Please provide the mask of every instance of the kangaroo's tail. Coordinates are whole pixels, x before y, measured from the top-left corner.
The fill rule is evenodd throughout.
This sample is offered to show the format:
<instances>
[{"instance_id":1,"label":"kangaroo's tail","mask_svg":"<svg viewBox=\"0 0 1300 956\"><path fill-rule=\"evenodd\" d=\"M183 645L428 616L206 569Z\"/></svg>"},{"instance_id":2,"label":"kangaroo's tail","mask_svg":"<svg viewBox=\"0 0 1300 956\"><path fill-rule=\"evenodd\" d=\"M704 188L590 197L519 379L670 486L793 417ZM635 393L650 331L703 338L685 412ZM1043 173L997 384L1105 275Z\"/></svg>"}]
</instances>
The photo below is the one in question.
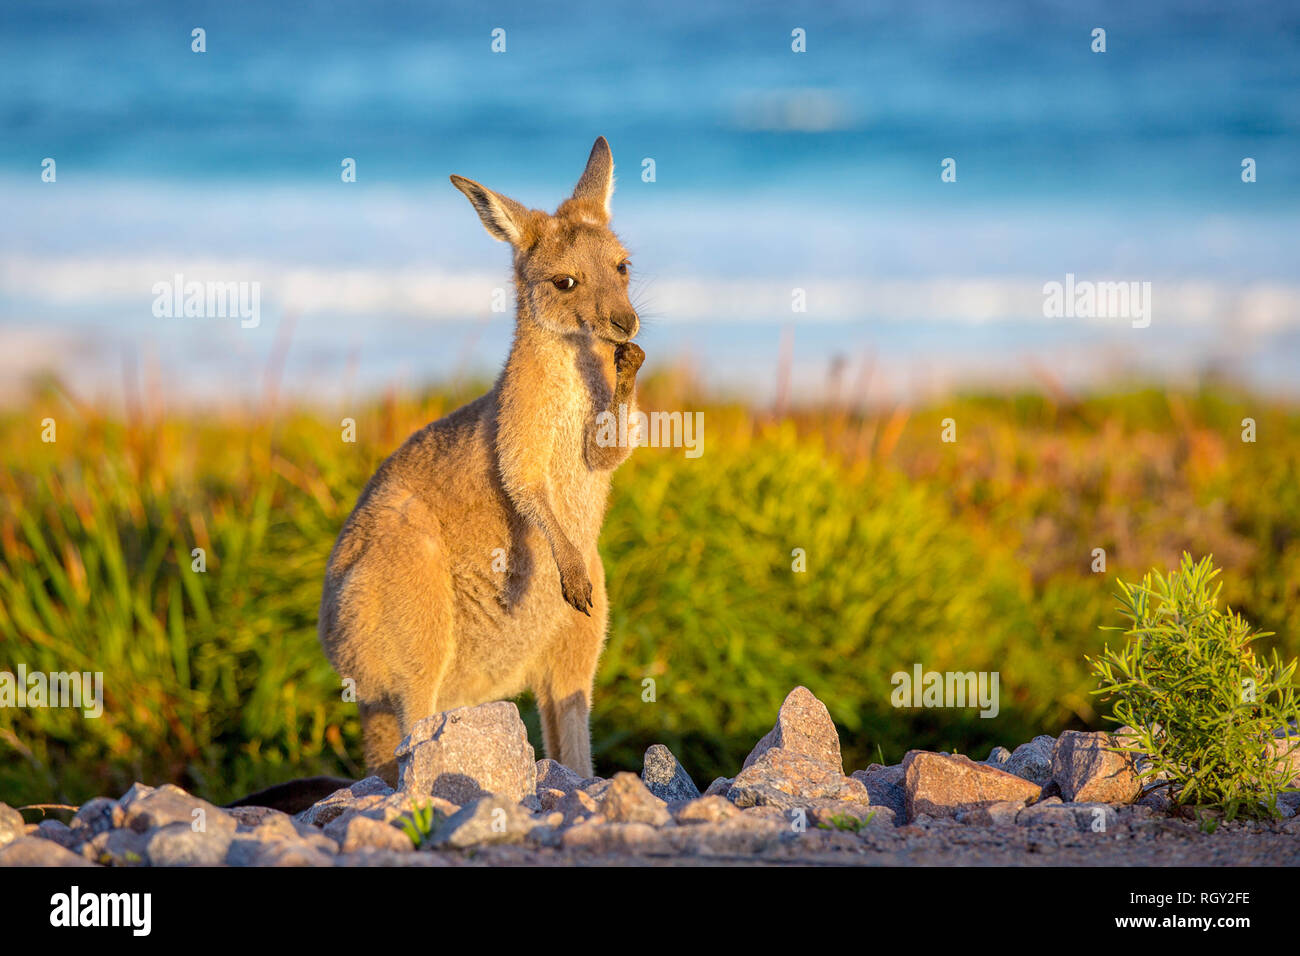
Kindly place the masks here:
<instances>
[{"instance_id":1,"label":"kangaroo's tail","mask_svg":"<svg viewBox=\"0 0 1300 956\"><path fill-rule=\"evenodd\" d=\"M292 814L300 812L339 789L351 786L355 781L350 779L326 776L319 776L300 779L273 786L246 796L227 804L227 808L250 806L268 807Z\"/></svg>"}]
</instances>

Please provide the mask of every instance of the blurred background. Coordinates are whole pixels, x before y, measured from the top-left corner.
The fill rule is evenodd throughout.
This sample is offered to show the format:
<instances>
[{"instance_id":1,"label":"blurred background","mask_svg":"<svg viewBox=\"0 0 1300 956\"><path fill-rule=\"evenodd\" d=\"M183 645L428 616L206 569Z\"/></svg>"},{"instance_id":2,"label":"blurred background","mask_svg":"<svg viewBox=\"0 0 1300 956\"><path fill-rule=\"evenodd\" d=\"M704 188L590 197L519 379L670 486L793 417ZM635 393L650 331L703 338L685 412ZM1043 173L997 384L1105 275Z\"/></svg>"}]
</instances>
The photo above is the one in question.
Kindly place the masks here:
<instances>
[{"instance_id":1,"label":"blurred background","mask_svg":"<svg viewBox=\"0 0 1300 956\"><path fill-rule=\"evenodd\" d=\"M98 721L59 711L0 710L0 799L79 798L141 780L173 780L217 799L308 772L357 772L357 721L314 641L316 603L327 550L367 476L410 431L486 388L506 355L512 316L491 310L493 290L508 286L508 257L445 177L459 172L535 207L553 209L574 184L596 134L609 137L619 172L613 224L633 252L647 407L705 411L704 456L644 448L619 472L603 544L614 616L593 719L599 772L636 767L647 743L670 743L700 783L735 770L792 685L805 683L828 702L856 766L919 746L973 753L1070 726L1102 726L1083 655L1099 652L1116 577L1174 565L1184 548L1225 566L1225 596L1294 654L1300 617L1300 11L1291 3L704 3L639 5L29 3L0 8L0 658L0 668L103 670L109 703ZM930 669L1001 671L1001 716L891 710L889 674L918 662ZM1152 320L1044 318L1042 287L1071 273L1084 280L1151 282ZM259 282L261 319L155 317L153 285L180 274L188 281ZM358 443L339 441L341 418L357 420ZM809 572L791 573L792 549L806 549ZM959 441L940 443L940 421L952 417ZM192 548L205 548L208 571L190 571ZM1257 442L1241 441L1242 418L1257 421ZM1255 159L1259 181L1242 183L1243 158ZM641 701L644 678L656 679L658 702ZM794 28L806 30L807 53L791 52ZM1107 571L1093 572L1093 548L1107 549ZM1106 29L1106 53L1092 53L1094 28ZM45 418L57 421L57 442L40 440Z\"/></svg>"}]
</instances>

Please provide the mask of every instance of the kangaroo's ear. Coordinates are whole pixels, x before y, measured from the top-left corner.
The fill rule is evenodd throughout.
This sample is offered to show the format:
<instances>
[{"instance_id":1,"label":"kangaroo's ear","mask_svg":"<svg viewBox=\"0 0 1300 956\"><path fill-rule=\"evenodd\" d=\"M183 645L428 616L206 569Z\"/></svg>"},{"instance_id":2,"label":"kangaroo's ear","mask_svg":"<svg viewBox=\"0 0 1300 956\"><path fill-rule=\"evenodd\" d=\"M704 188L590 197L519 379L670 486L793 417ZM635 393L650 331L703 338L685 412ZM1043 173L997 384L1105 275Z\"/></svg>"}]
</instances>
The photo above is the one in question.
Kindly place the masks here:
<instances>
[{"instance_id":1,"label":"kangaroo's ear","mask_svg":"<svg viewBox=\"0 0 1300 956\"><path fill-rule=\"evenodd\" d=\"M450 178L453 185L468 198L478 213L485 228L496 239L510 243L517 247L526 247L531 241L533 236L534 214L521 204L491 190L472 180L454 174Z\"/></svg>"},{"instance_id":2,"label":"kangaroo's ear","mask_svg":"<svg viewBox=\"0 0 1300 956\"><path fill-rule=\"evenodd\" d=\"M572 196L573 200L584 200L598 208L603 214L606 224L611 216L610 202L614 188L614 166L611 149L606 139L601 135L596 140L591 151L585 170L575 188Z\"/></svg>"}]
</instances>

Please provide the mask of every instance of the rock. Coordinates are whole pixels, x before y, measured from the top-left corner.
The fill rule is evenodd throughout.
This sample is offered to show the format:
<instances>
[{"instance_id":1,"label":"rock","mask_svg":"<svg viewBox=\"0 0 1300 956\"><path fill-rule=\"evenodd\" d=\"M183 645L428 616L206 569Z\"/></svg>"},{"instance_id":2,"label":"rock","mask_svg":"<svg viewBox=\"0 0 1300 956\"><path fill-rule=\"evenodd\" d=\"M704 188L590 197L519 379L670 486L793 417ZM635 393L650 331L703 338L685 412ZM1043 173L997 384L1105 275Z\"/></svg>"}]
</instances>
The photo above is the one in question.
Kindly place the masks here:
<instances>
[{"instance_id":1,"label":"rock","mask_svg":"<svg viewBox=\"0 0 1300 956\"><path fill-rule=\"evenodd\" d=\"M565 791L553 788L546 788L544 789L539 787L537 794L537 798L539 806L539 812L551 812L560 804L567 795Z\"/></svg>"},{"instance_id":2,"label":"rock","mask_svg":"<svg viewBox=\"0 0 1300 956\"><path fill-rule=\"evenodd\" d=\"M1108 832L1119 828L1120 819L1115 809L1108 804L1095 802L1077 802L1065 803L1056 798L1051 798L1021 810L1017 818L1018 824L1028 826L1035 825L1064 826L1083 832Z\"/></svg>"},{"instance_id":3,"label":"rock","mask_svg":"<svg viewBox=\"0 0 1300 956\"><path fill-rule=\"evenodd\" d=\"M4 803L0 803L0 848L24 835L26 825L21 813Z\"/></svg>"},{"instance_id":4,"label":"rock","mask_svg":"<svg viewBox=\"0 0 1300 956\"><path fill-rule=\"evenodd\" d=\"M400 788L403 792L441 797L463 807L489 793L507 797L516 804L537 790L537 771L535 754L515 704L502 701L448 711L420 720L397 748Z\"/></svg>"},{"instance_id":5,"label":"rock","mask_svg":"<svg viewBox=\"0 0 1300 956\"><path fill-rule=\"evenodd\" d=\"M868 791L860 781L844 776L837 767L779 747L769 747L736 777L727 793L727 798L741 808L768 805L784 809L794 809L816 799L834 799L869 804Z\"/></svg>"},{"instance_id":6,"label":"rock","mask_svg":"<svg viewBox=\"0 0 1300 956\"><path fill-rule=\"evenodd\" d=\"M75 851L87 839L80 831L74 831L60 821L53 819L42 820L37 829L32 835L55 842L67 849Z\"/></svg>"},{"instance_id":7,"label":"rock","mask_svg":"<svg viewBox=\"0 0 1300 956\"><path fill-rule=\"evenodd\" d=\"M119 806L126 807L136 800L155 791L153 787L137 782L118 800Z\"/></svg>"},{"instance_id":8,"label":"rock","mask_svg":"<svg viewBox=\"0 0 1300 956\"><path fill-rule=\"evenodd\" d=\"M667 747L660 744L654 744L644 754L641 778L653 795L669 803L696 799L701 796L700 791L677 759Z\"/></svg>"},{"instance_id":9,"label":"rock","mask_svg":"<svg viewBox=\"0 0 1300 956\"><path fill-rule=\"evenodd\" d=\"M149 833L145 847L147 861L154 866L215 866L224 862L233 840L234 827L224 831L219 829L195 830L189 822L175 822L166 824Z\"/></svg>"},{"instance_id":10,"label":"rock","mask_svg":"<svg viewBox=\"0 0 1300 956\"><path fill-rule=\"evenodd\" d=\"M1294 817L1300 812L1300 791L1293 791L1279 794L1277 801L1278 808L1282 815L1287 818Z\"/></svg>"},{"instance_id":11,"label":"rock","mask_svg":"<svg viewBox=\"0 0 1300 956\"><path fill-rule=\"evenodd\" d=\"M301 822L323 827L367 798L388 796L396 792L383 780L377 776L370 776L346 788L342 788L298 814L295 818Z\"/></svg>"},{"instance_id":12,"label":"rock","mask_svg":"<svg viewBox=\"0 0 1300 956\"><path fill-rule=\"evenodd\" d=\"M702 794L704 796L725 796L730 789L734 778L719 777L714 779Z\"/></svg>"},{"instance_id":13,"label":"rock","mask_svg":"<svg viewBox=\"0 0 1300 956\"><path fill-rule=\"evenodd\" d=\"M125 826L125 814L118 801L105 797L97 797L88 801L79 808L69 827L88 840L99 834Z\"/></svg>"},{"instance_id":14,"label":"rock","mask_svg":"<svg viewBox=\"0 0 1300 956\"><path fill-rule=\"evenodd\" d=\"M438 827L432 841L435 847L465 848L478 845L522 842L535 827L541 824L514 799L497 795L487 795L466 806Z\"/></svg>"},{"instance_id":15,"label":"rock","mask_svg":"<svg viewBox=\"0 0 1300 956\"><path fill-rule=\"evenodd\" d=\"M237 821L223 809L194 796L171 784L167 784L140 794L135 794L136 787L119 801L123 811L123 825L140 833L179 823L192 830L197 827L199 832L221 833L232 836L237 827Z\"/></svg>"},{"instance_id":16,"label":"rock","mask_svg":"<svg viewBox=\"0 0 1300 956\"><path fill-rule=\"evenodd\" d=\"M902 765L885 766L878 764L870 764L866 770L853 772L852 777L862 783L866 788L871 806L884 806L889 808L898 820L906 819L906 798L903 784L905 773Z\"/></svg>"},{"instance_id":17,"label":"rock","mask_svg":"<svg viewBox=\"0 0 1300 956\"><path fill-rule=\"evenodd\" d=\"M1001 765L1004 765L1011 755L1010 751L1001 746L994 746L989 755L984 762L988 765L996 767L1000 769L1006 769Z\"/></svg>"},{"instance_id":18,"label":"rock","mask_svg":"<svg viewBox=\"0 0 1300 956\"><path fill-rule=\"evenodd\" d=\"M894 816L890 808L870 806L866 804L832 800L818 800L812 802L806 809L806 819L810 828L839 831L851 828L855 832L865 826L886 827L892 829L895 824Z\"/></svg>"},{"instance_id":19,"label":"rock","mask_svg":"<svg viewBox=\"0 0 1300 956\"><path fill-rule=\"evenodd\" d=\"M697 824L722 822L739 816L741 812L738 808L723 796L710 795L676 805L672 809L674 820L679 824Z\"/></svg>"},{"instance_id":20,"label":"rock","mask_svg":"<svg viewBox=\"0 0 1300 956\"><path fill-rule=\"evenodd\" d=\"M705 857L718 856L748 856L772 850L784 842L802 837L793 831L791 823L773 808L765 807L756 809L776 811L779 820L754 816L749 809L724 822L699 824L654 831L662 843L667 843L669 851Z\"/></svg>"},{"instance_id":21,"label":"rock","mask_svg":"<svg viewBox=\"0 0 1300 956\"><path fill-rule=\"evenodd\" d=\"M231 808L227 811L236 821L240 829L255 829L263 826L274 827L278 826L287 828L286 832L294 832L293 819L287 814L274 808L251 806L240 806Z\"/></svg>"},{"instance_id":22,"label":"rock","mask_svg":"<svg viewBox=\"0 0 1300 956\"><path fill-rule=\"evenodd\" d=\"M1108 733L1092 733L1065 730L1056 742L1052 762L1052 776L1059 787L1063 801L1075 802L1131 803L1141 790L1134 754L1117 752L1118 738Z\"/></svg>"},{"instance_id":23,"label":"rock","mask_svg":"<svg viewBox=\"0 0 1300 956\"><path fill-rule=\"evenodd\" d=\"M51 840L30 836L19 836L0 847L0 867L83 867L96 865L83 856L72 852Z\"/></svg>"},{"instance_id":24,"label":"rock","mask_svg":"<svg viewBox=\"0 0 1300 956\"><path fill-rule=\"evenodd\" d=\"M663 826L673 821L665 801L654 795L638 777L632 773L622 772L614 776L600 806L601 813L612 823L643 823L655 826Z\"/></svg>"},{"instance_id":25,"label":"rock","mask_svg":"<svg viewBox=\"0 0 1300 956\"><path fill-rule=\"evenodd\" d=\"M276 867L324 867L333 866L334 860L330 855L307 844L293 841L281 841L277 843L269 844L256 861L256 865Z\"/></svg>"},{"instance_id":26,"label":"rock","mask_svg":"<svg viewBox=\"0 0 1300 956\"><path fill-rule=\"evenodd\" d=\"M747 807L740 810L742 817L746 822L766 821L792 825L802 813L802 818L806 823L806 807L814 801L809 800L807 803L787 809L774 805L766 804Z\"/></svg>"},{"instance_id":27,"label":"rock","mask_svg":"<svg viewBox=\"0 0 1300 956\"><path fill-rule=\"evenodd\" d=\"M908 820L912 821L922 814L938 817L953 817L959 811L970 810L980 805L1009 800L1027 802L1037 800L1042 788L1016 776L958 755L945 755L911 750L903 760L905 805Z\"/></svg>"},{"instance_id":28,"label":"rock","mask_svg":"<svg viewBox=\"0 0 1300 956\"><path fill-rule=\"evenodd\" d=\"M1169 787L1160 787L1138 798L1134 805L1143 807L1158 813L1172 813L1174 809L1174 802Z\"/></svg>"},{"instance_id":29,"label":"rock","mask_svg":"<svg viewBox=\"0 0 1300 956\"><path fill-rule=\"evenodd\" d=\"M1267 746L1269 760L1277 760L1277 777L1281 786L1300 787L1300 737L1279 735Z\"/></svg>"},{"instance_id":30,"label":"rock","mask_svg":"<svg viewBox=\"0 0 1300 956\"><path fill-rule=\"evenodd\" d=\"M576 849L608 854L614 853L643 855L650 854L664 854L672 852L672 844L654 827L645 823L628 822L597 824L587 822L570 828L563 833L561 844L566 851Z\"/></svg>"},{"instance_id":31,"label":"rock","mask_svg":"<svg viewBox=\"0 0 1300 956\"><path fill-rule=\"evenodd\" d=\"M555 806L553 810L562 814L564 824L569 825L599 813L599 804L595 799L582 790L575 790L565 795Z\"/></svg>"},{"instance_id":32,"label":"rock","mask_svg":"<svg viewBox=\"0 0 1300 956\"><path fill-rule=\"evenodd\" d=\"M355 852L362 849L373 849L400 852L411 852L414 848L410 838L404 831L393 825L365 816L357 816L350 818L339 840L341 853Z\"/></svg>"},{"instance_id":33,"label":"rock","mask_svg":"<svg viewBox=\"0 0 1300 956\"><path fill-rule=\"evenodd\" d=\"M559 790L564 794L588 784L593 781L581 777L576 773L563 765L551 759L543 759L536 762L536 774L537 780L536 791L539 795L545 789Z\"/></svg>"},{"instance_id":34,"label":"rock","mask_svg":"<svg viewBox=\"0 0 1300 956\"><path fill-rule=\"evenodd\" d=\"M761 739L744 761L742 771L748 768L770 749L779 748L809 758L834 768L843 776L843 765L838 733L825 705L802 685L790 692L781 706L775 727Z\"/></svg>"},{"instance_id":35,"label":"rock","mask_svg":"<svg viewBox=\"0 0 1300 956\"><path fill-rule=\"evenodd\" d=\"M1018 815L1025 806L1024 800L1009 800L980 804L957 812L954 817L958 822L968 825L993 827L1012 826L1016 824Z\"/></svg>"},{"instance_id":36,"label":"rock","mask_svg":"<svg viewBox=\"0 0 1300 956\"><path fill-rule=\"evenodd\" d=\"M358 800L355 804L325 826L321 832L337 844L343 844L353 820L363 818L386 825L392 825L403 816L412 815L426 807L433 811L432 825L434 829L462 808L438 797L420 797L400 792L385 795L376 794ZM404 830L397 831L404 836Z\"/></svg>"},{"instance_id":37,"label":"rock","mask_svg":"<svg viewBox=\"0 0 1300 956\"><path fill-rule=\"evenodd\" d=\"M96 835L81 847L81 852L84 857L96 863L121 867L132 866L143 866L148 864L146 847L149 835L123 828L104 831Z\"/></svg>"},{"instance_id":38,"label":"rock","mask_svg":"<svg viewBox=\"0 0 1300 956\"><path fill-rule=\"evenodd\" d=\"M999 768L1040 786L1045 786L1052 778L1053 755L1056 739L1047 735L1041 735L1034 738L1031 742L1020 745Z\"/></svg>"}]
</instances>

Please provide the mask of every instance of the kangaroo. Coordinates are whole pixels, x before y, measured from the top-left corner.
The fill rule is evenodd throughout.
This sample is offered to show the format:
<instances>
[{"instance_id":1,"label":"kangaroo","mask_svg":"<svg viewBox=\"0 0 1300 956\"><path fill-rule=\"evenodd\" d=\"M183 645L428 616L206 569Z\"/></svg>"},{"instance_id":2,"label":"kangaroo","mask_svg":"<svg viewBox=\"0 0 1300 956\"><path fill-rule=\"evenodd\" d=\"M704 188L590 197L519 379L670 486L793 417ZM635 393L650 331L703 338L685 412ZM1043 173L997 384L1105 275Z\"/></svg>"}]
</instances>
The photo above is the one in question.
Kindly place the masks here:
<instances>
[{"instance_id":1,"label":"kangaroo","mask_svg":"<svg viewBox=\"0 0 1300 956\"><path fill-rule=\"evenodd\" d=\"M610 145L600 136L573 193L552 215L528 208L469 179L453 175L450 182L469 199L490 236L512 245L516 304L515 331L507 362L489 393L417 431L376 470L344 525L329 559L319 617L319 640L338 674L355 681L367 771L397 786L396 746L417 721L437 712L507 698L531 689L539 705L545 753L584 777L592 776L589 709L597 663L606 637L607 607L604 572L597 546L613 472L639 440L634 434L622 447L598 440L597 416L626 404L632 422L636 376L645 354L632 340L641 324L628 296L629 254L608 226L614 181Z\"/></svg>"}]
</instances>

